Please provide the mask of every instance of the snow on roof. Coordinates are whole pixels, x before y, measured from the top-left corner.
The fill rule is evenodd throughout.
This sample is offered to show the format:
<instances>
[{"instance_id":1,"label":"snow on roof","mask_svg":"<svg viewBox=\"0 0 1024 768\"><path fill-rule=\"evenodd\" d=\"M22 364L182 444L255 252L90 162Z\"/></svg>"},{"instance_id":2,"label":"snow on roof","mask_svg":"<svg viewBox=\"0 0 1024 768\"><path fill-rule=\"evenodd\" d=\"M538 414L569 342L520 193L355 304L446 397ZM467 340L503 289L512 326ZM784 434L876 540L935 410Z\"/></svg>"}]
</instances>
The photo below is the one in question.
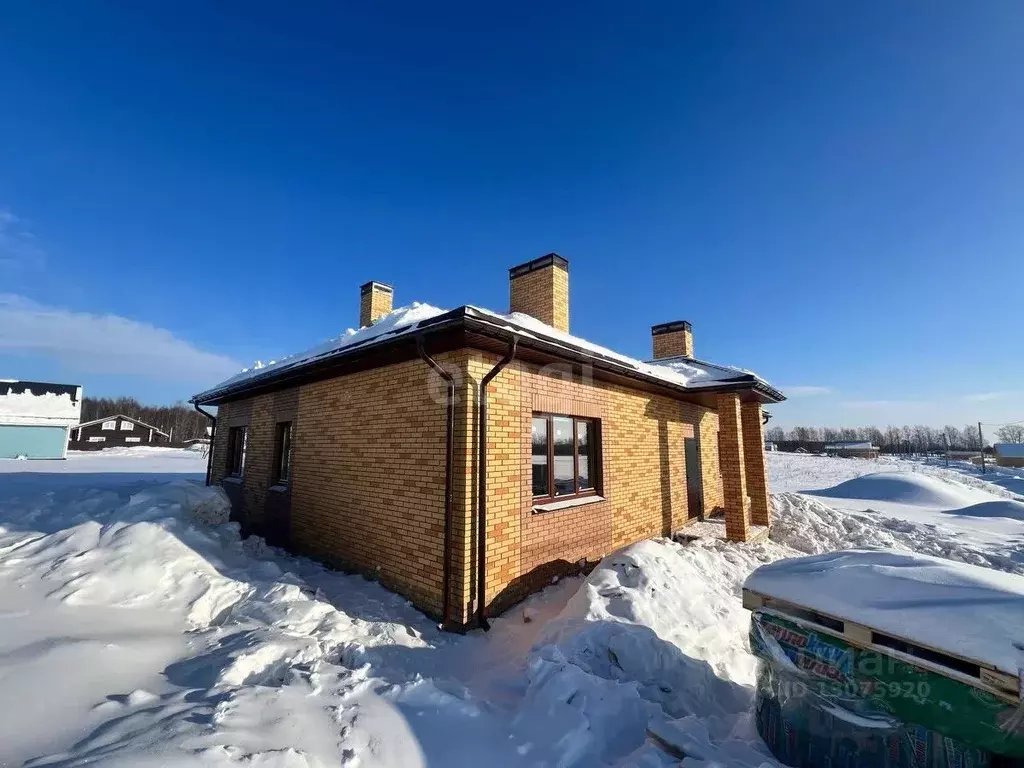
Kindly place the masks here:
<instances>
[{"instance_id":1,"label":"snow on roof","mask_svg":"<svg viewBox=\"0 0 1024 768\"><path fill-rule=\"evenodd\" d=\"M999 457L1013 458L1024 458L1024 444L1020 443L998 443L993 446L996 453Z\"/></svg>"},{"instance_id":2,"label":"snow on roof","mask_svg":"<svg viewBox=\"0 0 1024 768\"><path fill-rule=\"evenodd\" d=\"M467 304L466 309L483 318L519 334L578 349L609 359L638 372L674 385L695 389L751 378L758 383L768 387L767 382L747 370L714 364L689 358L678 357L646 362L627 356L552 327L528 315L516 312L505 314ZM199 400L252 379L272 376L284 371L295 369L333 355L357 344L361 347L413 332L425 321L441 315L447 311L429 305L415 302L408 306L397 308L370 326L358 330L350 329L337 338L333 338L303 352L266 363L257 361L254 365L193 398Z\"/></svg>"},{"instance_id":3,"label":"snow on roof","mask_svg":"<svg viewBox=\"0 0 1024 768\"><path fill-rule=\"evenodd\" d=\"M0 382L0 422L10 423L47 422L76 423L79 418L81 407L81 397L73 398L69 392L42 391L43 384L36 385L36 392L29 386L15 386L21 382L13 381Z\"/></svg>"},{"instance_id":4,"label":"snow on roof","mask_svg":"<svg viewBox=\"0 0 1024 768\"><path fill-rule=\"evenodd\" d=\"M1024 577L974 565L902 551L880 550L850 550L778 561L758 568L745 580L745 589L868 627L872 629L992 666L1015 676L1024 662L1024 655L1016 650L1013 643L1021 641L1024 624Z\"/></svg>"},{"instance_id":5,"label":"snow on roof","mask_svg":"<svg viewBox=\"0 0 1024 768\"><path fill-rule=\"evenodd\" d=\"M415 302L408 306L400 307L385 315L372 325L358 329L348 329L338 337L331 338L302 352L286 356L268 363L256 361L251 368L247 368L206 391L195 396L196 400L220 390L242 383L248 380L298 368L352 346L373 340L400 335L413 330L422 322L447 312L431 305Z\"/></svg>"},{"instance_id":6,"label":"snow on roof","mask_svg":"<svg viewBox=\"0 0 1024 768\"><path fill-rule=\"evenodd\" d=\"M825 450L877 450L877 447L873 445L870 441L839 441L826 444L824 447Z\"/></svg>"},{"instance_id":7,"label":"snow on roof","mask_svg":"<svg viewBox=\"0 0 1024 768\"><path fill-rule=\"evenodd\" d=\"M529 332L540 338L562 342L614 360L647 375L690 388L698 388L753 376L759 383L768 384L751 372L743 369L718 365L690 358L677 357L645 362L619 353L557 329L523 313L503 314L477 307L470 307L476 312L507 323L516 330Z\"/></svg>"}]
</instances>

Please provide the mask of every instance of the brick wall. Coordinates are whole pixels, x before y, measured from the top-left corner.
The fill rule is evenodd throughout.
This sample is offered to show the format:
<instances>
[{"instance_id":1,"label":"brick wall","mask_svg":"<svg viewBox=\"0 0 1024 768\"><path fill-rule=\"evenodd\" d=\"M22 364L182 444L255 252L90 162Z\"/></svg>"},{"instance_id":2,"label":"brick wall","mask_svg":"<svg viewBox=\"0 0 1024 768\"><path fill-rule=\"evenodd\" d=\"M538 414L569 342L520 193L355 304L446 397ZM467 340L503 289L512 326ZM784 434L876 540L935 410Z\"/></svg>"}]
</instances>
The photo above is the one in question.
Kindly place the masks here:
<instances>
[{"instance_id":1,"label":"brick wall","mask_svg":"<svg viewBox=\"0 0 1024 768\"><path fill-rule=\"evenodd\" d=\"M699 435L706 513L725 505L718 456L719 415L715 411L585 377L577 366L537 366L516 360L490 384L488 421L487 602L493 614L584 561L591 563L615 549L640 539L672 533L688 523L684 439ZM290 529L292 549L336 566L369 574L436 615L442 607L445 444L444 384L421 360L413 360L221 406L214 446L213 482L225 477L228 427L233 423L248 423L250 432L243 491L247 528L258 529L272 479L276 422L291 412L294 426ZM498 355L462 350L437 356L438 361L455 373L457 387L453 479L452 619L467 622L476 603L476 491L478 383L499 359ZM536 410L600 419L603 501L569 509L534 513L532 501L531 418Z\"/></svg>"},{"instance_id":2,"label":"brick wall","mask_svg":"<svg viewBox=\"0 0 1024 768\"><path fill-rule=\"evenodd\" d=\"M695 406L607 383L585 380L578 368L563 366L539 367L516 360L492 382L489 395L488 434L488 540L487 601L493 613L549 582L552 576L575 570L577 561L594 562L614 549L644 538L669 534L684 526L688 520L684 439L695 435L702 410ZM556 511L534 512L532 503L531 420L534 411L600 418L604 501ZM497 355L482 355L469 359L468 376L476 382L498 361ZM717 459L706 467L709 472L717 468Z\"/></svg>"},{"instance_id":3,"label":"brick wall","mask_svg":"<svg viewBox=\"0 0 1024 768\"><path fill-rule=\"evenodd\" d=\"M732 540L747 540L749 533L749 515L744 454L741 426L741 406L739 396L734 394L719 394L718 399L718 410L720 425L721 466L727 535Z\"/></svg>"},{"instance_id":4,"label":"brick wall","mask_svg":"<svg viewBox=\"0 0 1024 768\"><path fill-rule=\"evenodd\" d=\"M391 312L393 308L393 289L386 284L371 282L361 286L360 305L360 327L366 327L374 323L383 316Z\"/></svg>"},{"instance_id":5,"label":"brick wall","mask_svg":"<svg viewBox=\"0 0 1024 768\"><path fill-rule=\"evenodd\" d=\"M694 348L692 330L688 328L683 328L670 332L665 332L652 335L653 349L653 355L655 359L660 359L679 356L693 357Z\"/></svg>"},{"instance_id":6,"label":"brick wall","mask_svg":"<svg viewBox=\"0 0 1024 768\"><path fill-rule=\"evenodd\" d=\"M445 417L444 390L431 380L436 376L423 361L413 360L303 386L300 391L298 429L295 435L292 499L292 541L295 549L341 567L370 574L431 612L440 613L442 604L445 449ZM453 362L450 356L438 356L439 363Z\"/></svg>"},{"instance_id":7,"label":"brick wall","mask_svg":"<svg viewBox=\"0 0 1024 768\"><path fill-rule=\"evenodd\" d=\"M719 416L715 410L700 408L698 426L702 473L702 490L705 516L724 510L724 497L719 452Z\"/></svg>"},{"instance_id":8,"label":"brick wall","mask_svg":"<svg viewBox=\"0 0 1024 768\"><path fill-rule=\"evenodd\" d=\"M767 526L770 522L766 459L764 447L764 430L761 405L757 403L742 403L741 410L742 431L744 447L744 458L747 493L750 500L751 524Z\"/></svg>"},{"instance_id":9,"label":"brick wall","mask_svg":"<svg viewBox=\"0 0 1024 768\"><path fill-rule=\"evenodd\" d=\"M560 330L568 332L569 326L568 270L558 265L552 265L526 273L510 279L510 311L525 313Z\"/></svg>"},{"instance_id":10,"label":"brick wall","mask_svg":"<svg viewBox=\"0 0 1024 768\"><path fill-rule=\"evenodd\" d=\"M236 519L242 524L244 533L249 534L265 535L267 500L268 489L276 482L274 463L276 456L275 441L278 421L296 421L299 389L293 388L287 390L221 405L218 409L218 420L213 449L214 453L212 483L221 483L227 475L227 455L228 433L232 426L246 426L248 430L244 468L240 483L228 489L236 508L233 512ZM235 485L235 480L228 480L229 484ZM236 496L236 488L241 490Z\"/></svg>"}]
</instances>

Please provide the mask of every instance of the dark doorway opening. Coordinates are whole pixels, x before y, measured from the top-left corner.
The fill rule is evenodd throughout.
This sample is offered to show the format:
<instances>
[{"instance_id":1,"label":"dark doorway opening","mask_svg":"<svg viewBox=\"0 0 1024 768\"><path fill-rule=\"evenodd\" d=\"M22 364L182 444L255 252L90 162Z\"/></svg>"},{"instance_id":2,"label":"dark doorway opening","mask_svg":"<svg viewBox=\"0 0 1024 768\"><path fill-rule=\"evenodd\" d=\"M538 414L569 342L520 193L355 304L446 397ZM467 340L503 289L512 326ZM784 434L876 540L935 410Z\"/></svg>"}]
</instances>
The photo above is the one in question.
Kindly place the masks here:
<instances>
[{"instance_id":1,"label":"dark doorway opening","mask_svg":"<svg viewBox=\"0 0 1024 768\"><path fill-rule=\"evenodd\" d=\"M696 438L685 438L684 443L688 504L688 519L696 518L704 520L702 477L699 446Z\"/></svg>"}]
</instances>

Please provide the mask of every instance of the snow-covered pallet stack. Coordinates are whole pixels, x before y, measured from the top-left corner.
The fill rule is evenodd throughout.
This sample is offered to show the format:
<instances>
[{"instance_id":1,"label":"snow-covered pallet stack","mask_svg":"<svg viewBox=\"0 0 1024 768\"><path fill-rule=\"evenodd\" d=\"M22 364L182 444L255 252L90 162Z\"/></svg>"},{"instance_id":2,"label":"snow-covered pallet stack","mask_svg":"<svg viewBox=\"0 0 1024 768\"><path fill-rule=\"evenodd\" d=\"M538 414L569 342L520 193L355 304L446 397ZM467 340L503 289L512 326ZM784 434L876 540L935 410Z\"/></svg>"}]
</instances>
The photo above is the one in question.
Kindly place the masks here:
<instances>
[{"instance_id":1,"label":"snow-covered pallet stack","mask_svg":"<svg viewBox=\"0 0 1024 768\"><path fill-rule=\"evenodd\" d=\"M865 753L878 754L879 765L923 765L942 762L953 753L982 765L992 755L1024 756L1024 736L1021 732L1021 668L1024 664L1024 578L966 564L903 552L877 550L837 552L776 562L757 569L744 584L744 606L753 611L751 647L763 661L759 683L759 730L784 762L799 765L803 762L798 752L832 747L849 750L852 742ZM801 746L789 735L802 728L808 734ZM903 753L911 763L891 758Z\"/></svg>"}]
</instances>

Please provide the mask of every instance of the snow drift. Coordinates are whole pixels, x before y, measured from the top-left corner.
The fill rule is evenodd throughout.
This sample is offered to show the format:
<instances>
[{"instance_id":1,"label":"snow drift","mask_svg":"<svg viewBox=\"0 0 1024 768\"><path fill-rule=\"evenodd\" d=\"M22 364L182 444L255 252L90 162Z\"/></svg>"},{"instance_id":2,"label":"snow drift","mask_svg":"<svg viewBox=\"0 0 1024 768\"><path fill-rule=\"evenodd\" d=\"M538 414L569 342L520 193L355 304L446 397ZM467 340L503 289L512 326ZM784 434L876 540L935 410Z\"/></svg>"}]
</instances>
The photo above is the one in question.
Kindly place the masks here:
<instances>
[{"instance_id":1,"label":"snow drift","mask_svg":"<svg viewBox=\"0 0 1024 768\"><path fill-rule=\"evenodd\" d=\"M843 482L836 486L825 490L803 491L816 496L840 499L853 499L899 503L950 509L967 506L982 500L977 491L929 476L921 474L884 472L870 474Z\"/></svg>"},{"instance_id":2,"label":"snow drift","mask_svg":"<svg viewBox=\"0 0 1024 768\"><path fill-rule=\"evenodd\" d=\"M550 623L529 655L527 690L518 726L532 733L547 733L560 749L559 766L632 763L653 747L644 742L648 730L692 756L757 766L768 758L749 718L755 667L746 639L750 617L739 601L739 584L754 567L782 556L786 551L771 543L739 548L698 542L687 546L668 541L642 541L604 558L557 618Z\"/></svg>"}]
</instances>

